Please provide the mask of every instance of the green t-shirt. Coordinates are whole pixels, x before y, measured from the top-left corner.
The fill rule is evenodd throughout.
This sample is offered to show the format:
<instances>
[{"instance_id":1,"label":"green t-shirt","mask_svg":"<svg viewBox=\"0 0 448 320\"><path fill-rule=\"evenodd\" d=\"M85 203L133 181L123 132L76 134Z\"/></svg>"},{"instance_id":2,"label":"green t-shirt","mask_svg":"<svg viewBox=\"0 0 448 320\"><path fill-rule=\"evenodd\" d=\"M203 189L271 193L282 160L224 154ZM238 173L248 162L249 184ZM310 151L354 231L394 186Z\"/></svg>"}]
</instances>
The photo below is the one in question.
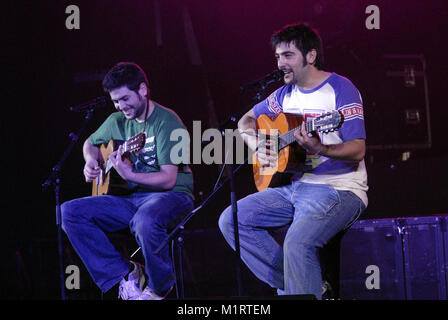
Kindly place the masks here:
<instances>
[{"instance_id":1,"label":"green t-shirt","mask_svg":"<svg viewBox=\"0 0 448 320\"><path fill-rule=\"evenodd\" d=\"M170 135L173 130L185 127L179 117L171 110L154 103L154 109L151 115L146 121L146 141L143 149L136 154L131 154L131 160L134 172L144 173L160 171L160 165L174 164L170 158L171 148L178 142L174 141L170 141ZM93 145L107 144L110 140L121 141L125 141L134 136L142 132L144 128L144 122L140 123L135 120L129 120L124 116L122 112L116 112L111 114L99 128L89 138L89 142ZM188 165L180 164L175 164L179 166L176 184L172 191L187 193L193 198L193 175ZM147 191L151 190L135 183L128 182L128 188L135 192Z\"/></svg>"}]
</instances>

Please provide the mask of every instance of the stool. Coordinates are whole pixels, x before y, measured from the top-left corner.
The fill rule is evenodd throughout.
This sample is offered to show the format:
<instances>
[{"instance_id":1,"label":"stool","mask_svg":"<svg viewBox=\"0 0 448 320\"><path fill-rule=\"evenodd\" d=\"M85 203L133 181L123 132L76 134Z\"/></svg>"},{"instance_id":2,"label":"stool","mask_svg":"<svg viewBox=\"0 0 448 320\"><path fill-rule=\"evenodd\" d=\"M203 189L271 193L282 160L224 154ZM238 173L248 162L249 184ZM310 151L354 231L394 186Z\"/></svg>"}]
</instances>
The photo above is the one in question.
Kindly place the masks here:
<instances>
[{"instance_id":1,"label":"stool","mask_svg":"<svg viewBox=\"0 0 448 320\"><path fill-rule=\"evenodd\" d=\"M184 299L184 288L183 265L183 261L184 227L182 224L177 231L173 236L171 240L170 253L173 265L173 270L175 274L175 281L176 293L177 299ZM141 250L141 247L139 247L130 255L130 259L134 257L137 252ZM174 230L168 230L168 234L172 234L170 233ZM176 268L176 263L177 261L178 268Z\"/></svg>"}]
</instances>

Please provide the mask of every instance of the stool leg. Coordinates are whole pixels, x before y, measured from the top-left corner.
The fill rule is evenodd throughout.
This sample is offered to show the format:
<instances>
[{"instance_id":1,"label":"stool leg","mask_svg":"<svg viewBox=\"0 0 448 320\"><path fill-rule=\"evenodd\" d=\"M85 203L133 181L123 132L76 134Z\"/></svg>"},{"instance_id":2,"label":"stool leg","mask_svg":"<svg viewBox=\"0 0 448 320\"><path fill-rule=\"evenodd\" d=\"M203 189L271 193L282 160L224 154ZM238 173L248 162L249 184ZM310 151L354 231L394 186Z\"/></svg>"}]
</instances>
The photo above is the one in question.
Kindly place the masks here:
<instances>
[{"instance_id":1,"label":"stool leg","mask_svg":"<svg viewBox=\"0 0 448 320\"><path fill-rule=\"evenodd\" d=\"M183 253L182 255L183 247L183 241L184 243L183 236L179 235L171 241L172 245L171 251L174 269L175 275L175 279L176 293L177 299L184 299L184 286L183 263ZM176 266L177 263L177 268Z\"/></svg>"},{"instance_id":2,"label":"stool leg","mask_svg":"<svg viewBox=\"0 0 448 320\"><path fill-rule=\"evenodd\" d=\"M179 267L179 271L180 295L180 299L184 299L184 284L183 265L183 243L184 241L181 235L180 234L176 241L177 243L177 250Z\"/></svg>"},{"instance_id":3,"label":"stool leg","mask_svg":"<svg viewBox=\"0 0 448 320\"><path fill-rule=\"evenodd\" d=\"M179 290L179 282L176 264L177 264L177 260L175 255L176 243L175 239L172 239L171 242L171 256L173 263L173 269L175 277L175 283L176 295L177 299L180 299Z\"/></svg>"}]
</instances>

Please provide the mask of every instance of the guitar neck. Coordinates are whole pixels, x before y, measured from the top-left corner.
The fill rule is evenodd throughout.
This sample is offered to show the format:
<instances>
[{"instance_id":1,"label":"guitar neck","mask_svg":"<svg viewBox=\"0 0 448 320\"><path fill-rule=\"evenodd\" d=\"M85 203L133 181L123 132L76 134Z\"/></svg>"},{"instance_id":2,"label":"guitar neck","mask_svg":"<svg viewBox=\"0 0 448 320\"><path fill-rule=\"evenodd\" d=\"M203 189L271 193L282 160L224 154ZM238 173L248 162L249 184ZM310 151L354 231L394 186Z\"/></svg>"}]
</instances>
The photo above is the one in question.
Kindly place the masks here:
<instances>
[{"instance_id":1,"label":"guitar neck","mask_svg":"<svg viewBox=\"0 0 448 320\"><path fill-rule=\"evenodd\" d=\"M279 136L279 147L278 149L279 151L296 141L294 135L294 133L296 130L301 128L301 125L298 126ZM305 124L305 128L307 133L314 131L314 123L313 119L309 119L303 124Z\"/></svg>"},{"instance_id":2,"label":"guitar neck","mask_svg":"<svg viewBox=\"0 0 448 320\"><path fill-rule=\"evenodd\" d=\"M112 163L108 158L105 163L104 169L104 173L107 174L113 167ZM127 147L126 143L124 143L121 155L123 158L123 156L127 151L126 152Z\"/></svg>"}]
</instances>

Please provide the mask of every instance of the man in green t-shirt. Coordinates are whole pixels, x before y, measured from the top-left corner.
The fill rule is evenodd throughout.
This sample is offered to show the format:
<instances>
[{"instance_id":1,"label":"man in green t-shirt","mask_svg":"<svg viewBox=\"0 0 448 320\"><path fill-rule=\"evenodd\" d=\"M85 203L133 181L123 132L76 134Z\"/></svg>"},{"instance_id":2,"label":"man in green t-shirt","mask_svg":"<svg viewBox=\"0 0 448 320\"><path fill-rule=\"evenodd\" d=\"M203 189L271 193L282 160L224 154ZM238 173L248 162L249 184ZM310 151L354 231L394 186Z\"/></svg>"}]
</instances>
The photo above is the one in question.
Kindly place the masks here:
<instances>
[{"instance_id":1,"label":"man in green t-shirt","mask_svg":"<svg viewBox=\"0 0 448 320\"><path fill-rule=\"evenodd\" d=\"M119 298L127 300L157 300L165 298L170 292L174 284L175 276L167 245L157 254L153 253L167 236L169 228L193 208L193 180L192 173L188 165L173 162L170 156L171 150L176 143L170 140L170 135L173 130L186 128L175 112L158 104L150 99L149 85L145 72L135 63L119 63L108 72L103 81L103 89L109 93L117 112L111 114L106 120L83 144L83 153L85 161L84 172L86 182L91 182L100 175L101 145L111 141L126 141L138 134L144 132L144 143L143 148L126 159L121 156L123 152L121 145L109 156L109 160L115 170L127 183L128 195L106 195L86 197L65 202L62 206L62 226L74 248L82 260L93 279L102 291L108 295L118 294ZM117 231L129 227L137 242L141 247L145 262L145 267L133 261L125 261L106 236L106 232Z\"/></svg>"}]
</instances>

